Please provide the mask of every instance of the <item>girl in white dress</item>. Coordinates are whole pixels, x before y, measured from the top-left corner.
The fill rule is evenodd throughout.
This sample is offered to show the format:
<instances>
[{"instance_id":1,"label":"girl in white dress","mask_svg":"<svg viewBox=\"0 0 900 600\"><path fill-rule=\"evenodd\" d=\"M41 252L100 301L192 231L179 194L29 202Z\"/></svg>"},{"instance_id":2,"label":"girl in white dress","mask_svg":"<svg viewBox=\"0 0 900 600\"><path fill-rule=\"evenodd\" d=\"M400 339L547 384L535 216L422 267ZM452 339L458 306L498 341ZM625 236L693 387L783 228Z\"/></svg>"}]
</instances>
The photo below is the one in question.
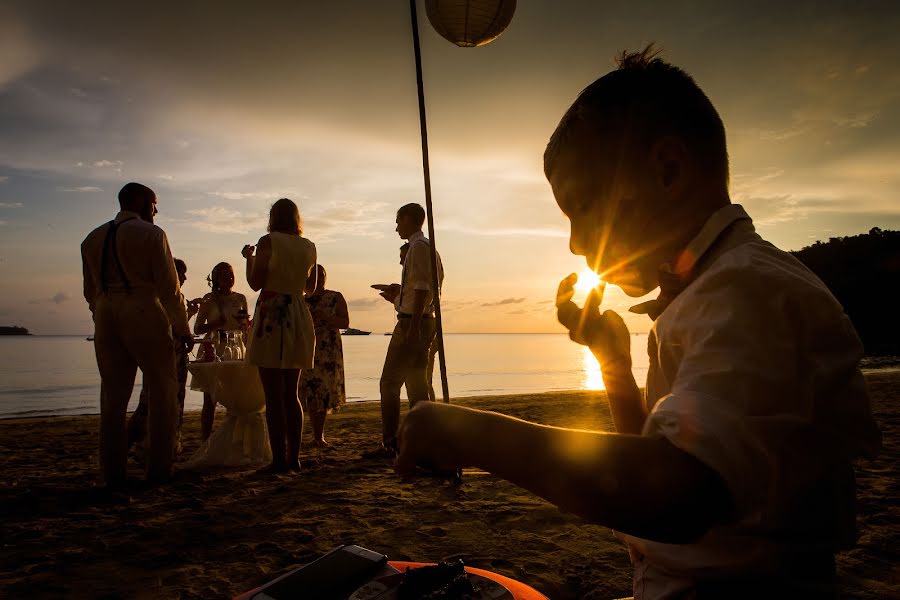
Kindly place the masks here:
<instances>
[{"instance_id":1,"label":"girl in white dress","mask_svg":"<svg viewBox=\"0 0 900 600\"><path fill-rule=\"evenodd\" d=\"M261 290L252 322L247 361L258 367L266 399L266 417L273 458L269 472L299 471L299 455L303 416L298 396L298 383L301 370L313 367L315 340L312 318L304 298L316 289L316 249L314 244L303 237L298 207L290 200L283 197L273 204L269 217L268 234L259 239L254 257L254 246L245 246L242 253L247 260L246 271L248 283L253 290Z\"/></svg>"},{"instance_id":2,"label":"girl in white dress","mask_svg":"<svg viewBox=\"0 0 900 600\"><path fill-rule=\"evenodd\" d=\"M217 332L239 330L245 327L247 311L247 301L245 295L232 291L235 281L234 269L229 263L221 262L216 265L207 280L213 291L202 298L194 329L195 334L201 335L205 334L206 339L213 339L218 354L222 343ZM214 421L216 403L208 393L204 393L204 401L201 413L201 434L204 441L208 439L211 433Z\"/></svg>"}]
</instances>

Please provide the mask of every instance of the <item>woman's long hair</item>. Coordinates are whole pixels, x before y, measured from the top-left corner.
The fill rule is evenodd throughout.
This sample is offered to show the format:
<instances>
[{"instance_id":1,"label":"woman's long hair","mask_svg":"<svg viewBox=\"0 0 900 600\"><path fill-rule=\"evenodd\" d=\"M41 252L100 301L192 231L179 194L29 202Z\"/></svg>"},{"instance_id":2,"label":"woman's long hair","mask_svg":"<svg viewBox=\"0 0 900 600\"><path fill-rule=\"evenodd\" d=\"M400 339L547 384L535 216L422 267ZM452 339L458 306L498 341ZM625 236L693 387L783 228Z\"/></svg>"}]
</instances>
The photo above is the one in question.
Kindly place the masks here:
<instances>
[{"instance_id":1,"label":"woman's long hair","mask_svg":"<svg viewBox=\"0 0 900 600\"><path fill-rule=\"evenodd\" d=\"M297 236L302 235L302 222L297 205L291 200L287 198L281 198L274 203L270 210L268 226L267 230L270 232L279 232Z\"/></svg>"}]
</instances>

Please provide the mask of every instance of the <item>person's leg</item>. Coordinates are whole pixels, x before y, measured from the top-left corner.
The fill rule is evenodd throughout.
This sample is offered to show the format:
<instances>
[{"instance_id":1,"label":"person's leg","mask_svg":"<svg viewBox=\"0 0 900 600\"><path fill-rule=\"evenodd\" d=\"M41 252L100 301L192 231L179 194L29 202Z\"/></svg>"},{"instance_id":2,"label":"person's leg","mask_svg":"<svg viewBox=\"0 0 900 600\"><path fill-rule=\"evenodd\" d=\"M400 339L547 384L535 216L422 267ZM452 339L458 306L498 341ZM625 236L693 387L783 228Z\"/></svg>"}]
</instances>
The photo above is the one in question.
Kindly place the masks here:
<instances>
[{"instance_id":1,"label":"person's leg","mask_svg":"<svg viewBox=\"0 0 900 600\"><path fill-rule=\"evenodd\" d=\"M298 395L298 385L300 374L300 369L281 369L283 402L287 443L287 467L292 470L300 470L299 456L303 424L303 414Z\"/></svg>"},{"instance_id":2,"label":"person's leg","mask_svg":"<svg viewBox=\"0 0 900 600\"><path fill-rule=\"evenodd\" d=\"M141 390L138 406L132 414L128 421L127 429L128 439L127 443L129 448L136 443L143 442L146 436L149 391L148 386L144 383Z\"/></svg>"},{"instance_id":3,"label":"person's leg","mask_svg":"<svg viewBox=\"0 0 900 600\"><path fill-rule=\"evenodd\" d=\"M380 395L383 437L382 442L387 447L396 449L396 439L400 418L400 388L406 383L408 396L410 392L409 383L406 379L409 363L409 357L405 340L406 330L403 324L406 320L399 320L394 329L387 351L380 381Z\"/></svg>"},{"instance_id":4,"label":"person's leg","mask_svg":"<svg viewBox=\"0 0 900 600\"><path fill-rule=\"evenodd\" d=\"M314 436L314 444L318 447L326 447L329 445L324 438L324 431L327 415L327 410L323 409L310 413L310 418L312 425Z\"/></svg>"},{"instance_id":5,"label":"person's leg","mask_svg":"<svg viewBox=\"0 0 900 600\"><path fill-rule=\"evenodd\" d=\"M183 415L186 392L186 386L188 373L189 355L187 351L180 349L176 354L177 399L177 410L175 442L175 455L176 457L182 452L182 435Z\"/></svg>"},{"instance_id":6,"label":"person's leg","mask_svg":"<svg viewBox=\"0 0 900 600\"><path fill-rule=\"evenodd\" d=\"M286 470L285 428L285 418L281 391L282 383L281 373L279 369L259 367L259 373L266 400L266 420L273 458L269 470L279 472Z\"/></svg>"},{"instance_id":7,"label":"person's leg","mask_svg":"<svg viewBox=\"0 0 900 600\"><path fill-rule=\"evenodd\" d=\"M417 402L429 400L429 384L426 378L430 350L435 332L435 326L434 319L422 319L421 334L418 341L408 344L405 351L408 355L407 364L407 373L405 379L410 408L414 407Z\"/></svg>"},{"instance_id":8,"label":"person's leg","mask_svg":"<svg viewBox=\"0 0 900 600\"><path fill-rule=\"evenodd\" d=\"M158 482L167 480L171 475L174 458L177 411L177 388L175 343L172 337L168 318L158 301L152 298L135 297L126 300L127 311L123 311L121 320L124 341L144 375L144 382L148 389L148 407L147 456L146 475L148 480Z\"/></svg>"},{"instance_id":9,"label":"person's leg","mask_svg":"<svg viewBox=\"0 0 900 600\"><path fill-rule=\"evenodd\" d=\"M107 486L117 486L123 484L126 479L127 448L126 417L127 404L132 392L137 367L137 363L127 350L118 336L113 312L114 308L102 300L98 304L95 315L95 352L101 380L100 459L100 466L103 479Z\"/></svg>"},{"instance_id":10,"label":"person's leg","mask_svg":"<svg viewBox=\"0 0 900 600\"><path fill-rule=\"evenodd\" d=\"M216 404L209 393L204 392L203 397L203 406L201 412L201 436L203 441L207 440L211 434L215 417L215 408Z\"/></svg>"}]
</instances>

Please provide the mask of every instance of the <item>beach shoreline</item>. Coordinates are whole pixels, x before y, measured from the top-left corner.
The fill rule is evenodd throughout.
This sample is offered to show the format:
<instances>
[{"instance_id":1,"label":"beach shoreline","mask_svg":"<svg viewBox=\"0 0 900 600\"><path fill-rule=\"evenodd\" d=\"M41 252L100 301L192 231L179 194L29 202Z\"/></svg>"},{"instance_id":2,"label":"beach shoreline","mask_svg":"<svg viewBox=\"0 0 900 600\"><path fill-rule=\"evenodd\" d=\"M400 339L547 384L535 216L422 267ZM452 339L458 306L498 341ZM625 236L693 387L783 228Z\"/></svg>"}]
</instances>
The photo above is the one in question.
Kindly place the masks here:
<instances>
[{"instance_id":1,"label":"beach shoreline","mask_svg":"<svg viewBox=\"0 0 900 600\"><path fill-rule=\"evenodd\" d=\"M621 597L631 595L631 568L626 551L608 529L563 512L523 490L481 471L467 470L460 488L439 479L398 480L388 462L360 460L360 452L371 448L381 435L377 401L350 403L328 421L329 450L313 450L305 443L299 476L261 476L246 468L177 473L174 481L159 488L103 497L96 490L97 415L16 418L0 420L0 519L4 540L0 554L0 597L56 597L187 598L230 597L263 583L343 543L356 543L387 554L391 559L429 561L462 556L468 564L522 580L555 600ZM877 459L859 463L859 545L838 556L839 575L844 587L843 598L874 599L898 594L895 567L900 557L900 487L897 483L900 415L900 373L894 368L866 372L876 418L884 434L884 449ZM552 425L607 430L612 428L604 392L572 392L458 398L454 402ZM200 444L198 412L188 410L185 417L185 461ZM130 461L129 476L138 479L141 471Z\"/></svg>"}]
</instances>

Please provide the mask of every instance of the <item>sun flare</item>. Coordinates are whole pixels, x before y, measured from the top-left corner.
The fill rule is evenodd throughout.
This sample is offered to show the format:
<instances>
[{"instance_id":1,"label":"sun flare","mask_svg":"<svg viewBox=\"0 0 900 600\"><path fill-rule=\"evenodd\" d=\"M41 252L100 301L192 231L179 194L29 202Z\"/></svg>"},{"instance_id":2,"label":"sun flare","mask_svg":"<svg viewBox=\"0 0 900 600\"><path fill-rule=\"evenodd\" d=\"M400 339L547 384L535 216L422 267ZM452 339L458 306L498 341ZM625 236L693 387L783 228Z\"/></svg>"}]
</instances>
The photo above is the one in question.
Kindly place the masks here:
<instances>
[{"instance_id":1,"label":"sun flare","mask_svg":"<svg viewBox=\"0 0 900 600\"><path fill-rule=\"evenodd\" d=\"M600 284L602 280L599 275L598 275L586 267L585 269L578 273L578 280L574 286L575 291L579 293L586 293Z\"/></svg>"}]
</instances>

